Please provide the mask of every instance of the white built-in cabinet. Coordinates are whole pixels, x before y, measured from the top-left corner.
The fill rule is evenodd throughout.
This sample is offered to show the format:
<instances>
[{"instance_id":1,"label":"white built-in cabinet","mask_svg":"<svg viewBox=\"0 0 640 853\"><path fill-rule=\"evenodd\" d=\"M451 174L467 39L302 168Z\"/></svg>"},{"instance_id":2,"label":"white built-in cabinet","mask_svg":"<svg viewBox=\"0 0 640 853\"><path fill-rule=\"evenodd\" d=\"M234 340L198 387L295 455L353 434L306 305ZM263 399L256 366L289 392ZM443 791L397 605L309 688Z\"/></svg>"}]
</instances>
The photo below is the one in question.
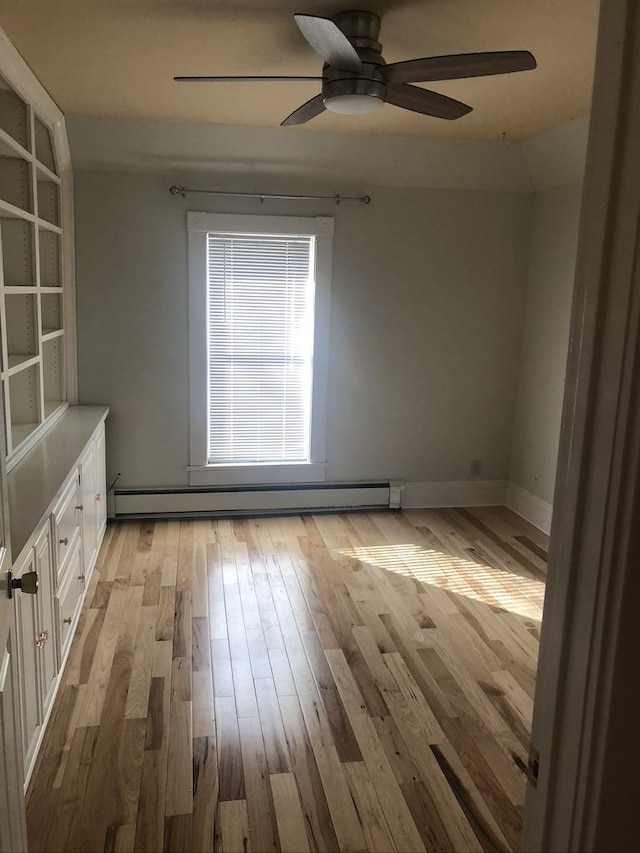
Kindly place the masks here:
<instances>
[{"instance_id":1,"label":"white built-in cabinet","mask_svg":"<svg viewBox=\"0 0 640 853\"><path fill-rule=\"evenodd\" d=\"M104 464L104 407L77 407L72 165L63 115L0 28L0 769L0 853L26 850L23 788L31 772L79 613L87 578L95 563L105 525ZM40 582L34 595L35 575Z\"/></svg>"},{"instance_id":2,"label":"white built-in cabinet","mask_svg":"<svg viewBox=\"0 0 640 853\"><path fill-rule=\"evenodd\" d=\"M15 593L14 598L19 679L18 684L25 782L29 779L77 622L84 596L106 528L106 500L104 420L108 410L103 407L69 407L63 416L8 476L12 544L16 555L13 572L17 581L30 572L37 572L39 584L37 594Z\"/></svg>"}]
</instances>

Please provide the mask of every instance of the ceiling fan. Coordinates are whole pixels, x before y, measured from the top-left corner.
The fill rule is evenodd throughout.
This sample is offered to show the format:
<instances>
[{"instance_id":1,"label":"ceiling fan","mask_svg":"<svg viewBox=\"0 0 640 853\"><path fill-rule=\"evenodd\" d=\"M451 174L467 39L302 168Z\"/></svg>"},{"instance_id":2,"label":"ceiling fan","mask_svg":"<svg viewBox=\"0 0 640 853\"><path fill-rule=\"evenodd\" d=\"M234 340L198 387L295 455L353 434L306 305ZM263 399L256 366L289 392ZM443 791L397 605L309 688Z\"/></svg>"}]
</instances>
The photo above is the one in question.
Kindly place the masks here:
<instances>
[{"instance_id":1,"label":"ceiling fan","mask_svg":"<svg viewBox=\"0 0 640 853\"><path fill-rule=\"evenodd\" d=\"M285 126L303 124L326 110L352 115L370 113L387 103L422 114L449 120L460 118L472 110L471 106L436 92L409 84L510 73L536 69L536 60L529 51L504 51L473 53L429 57L386 64L382 56L382 45L377 41L381 23L378 14L366 11L342 11L329 18L297 13L294 18L304 37L324 62L322 76L178 76L173 79L180 82L322 81L322 91L291 113L281 124Z\"/></svg>"}]
</instances>

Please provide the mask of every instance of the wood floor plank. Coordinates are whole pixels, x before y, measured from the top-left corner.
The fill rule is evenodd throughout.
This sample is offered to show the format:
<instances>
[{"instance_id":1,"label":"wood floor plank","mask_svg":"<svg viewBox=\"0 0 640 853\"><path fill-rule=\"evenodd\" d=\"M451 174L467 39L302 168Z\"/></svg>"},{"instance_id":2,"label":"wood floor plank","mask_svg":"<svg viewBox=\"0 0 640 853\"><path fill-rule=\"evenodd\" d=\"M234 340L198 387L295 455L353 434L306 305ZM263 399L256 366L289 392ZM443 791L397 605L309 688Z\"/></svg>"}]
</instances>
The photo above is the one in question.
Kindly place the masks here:
<instances>
[{"instance_id":1,"label":"wood floor plank","mask_svg":"<svg viewBox=\"0 0 640 853\"><path fill-rule=\"evenodd\" d=\"M260 723L269 773L274 774L286 772L290 769L287 748L287 741L283 726L275 685L272 679L256 679L255 684Z\"/></svg>"},{"instance_id":2,"label":"wood floor plank","mask_svg":"<svg viewBox=\"0 0 640 853\"><path fill-rule=\"evenodd\" d=\"M181 853L184 851L193 849L192 838L192 813L168 816L165 820L163 847L164 853Z\"/></svg>"},{"instance_id":3,"label":"wood floor plank","mask_svg":"<svg viewBox=\"0 0 640 853\"><path fill-rule=\"evenodd\" d=\"M104 853L134 853L136 828L135 824L127 824L123 825L112 826L108 828L104 848Z\"/></svg>"},{"instance_id":4,"label":"wood floor plank","mask_svg":"<svg viewBox=\"0 0 640 853\"><path fill-rule=\"evenodd\" d=\"M259 719L239 718L239 728L248 817L251 834L252 849L266 853L275 853L278 849L278 833L276 827L276 817L268 783L269 773L260 723Z\"/></svg>"},{"instance_id":5,"label":"wood floor plank","mask_svg":"<svg viewBox=\"0 0 640 853\"><path fill-rule=\"evenodd\" d=\"M453 783L454 792L468 815L477 836L484 846L498 851L518 847L518 828L520 821L520 811L511 804L501 789L499 783L482 755L472 742L464 741L458 736L461 725L460 719L448 721L448 732L453 735L452 743L442 744L432 750L445 775L455 777Z\"/></svg>"},{"instance_id":6,"label":"wood floor plank","mask_svg":"<svg viewBox=\"0 0 640 853\"><path fill-rule=\"evenodd\" d=\"M505 508L482 507L250 519L145 520L110 523L94 572L26 800L30 849L49 853L117 851L194 853L202 851L442 851L510 853L519 849L526 781L523 771L529 745L548 539Z\"/></svg>"},{"instance_id":7,"label":"wood floor plank","mask_svg":"<svg viewBox=\"0 0 640 853\"><path fill-rule=\"evenodd\" d=\"M68 849L74 851L101 849L104 844L108 827L126 823L137 802L145 737L145 720L124 720L133 655L131 644L132 634L135 635L132 602L141 603L143 587L131 587L132 595L128 601L123 622L123 632L118 650L114 655L97 737L80 816L69 841Z\"/></svg>"},{"instance_id":8,"label":"wood floor plank","mask_svg":"<svg viewBox=\"0 0 640 853\"><path fill-rule=\"evenodd\" d=\"M208 572L207 557L207 529L201 524L197 524L194 529L193 552L191 570L191 585L193 617L206 620L208 616L208 587L207 576Z\"/></svg>"},{"instance_id":9,"label":"wood floor plank","mask_svg":"<svg viewBox=\"0 0 640 853\"><path fill-rule=\"evenodd\" d=\"M345 764L344 771L363 829L367 846L371 853L388 853L397 849L394 844L377 795L365 763L360 761Z\"/></svg>"},{"instance_id":10,"label":"wood floor plank","mask_svg":"<svg viewBox=\"0 0 640 853\"><path fill-rule=\"evenodd\" d=\"M175 606L176 592L175 583L171 585L162 585L159 594L155 639L161 641L171 641L173 637L174 618Z\"/></svg>"},{"instance_id":11,"label":"wood floor plank","mask_svg":"<svg viewBox=\"0 0 640 853\"><path fill-rule=\"evenodd\" d=\"M155 853L163 848L165 813L166 781L166 755L159 749L146 749L143 758L136 828L135 849L141 853Z\"/></svg>"},{"instance_id":12,"label":"wood floor plank","mask_svg":"<svg viewBox=\"0 0 640 853\"><path fill-rule=\"evenodd\" d=\"M145 717L147 709L152 670L157 612L157 606L142 606L136 639L132 670L125 712L125 718Z\"/></svg>"},{"instance_id":13,"label":"wood floor plank","mask_svg":"<svg viewBox=\"0 0 640 853\"><path fill-rule=\"evenodd\" d=\"M234 689L233 674L231 664L231 659L228 641L226 637L222 639L211 639L211 657L213 677L213 687L215 697L234 697Z\"/></svg>"},{"instance_id":14,"label":"wood floor plank","mask_svg":"<svg viewBox=\"0 0 640 853\"><path fill-rule=\"evenodd\" d=\"M246 800L238 801L224 801L219 804L221 849L222 853L251 853L252 850Z\"/></svg>"},{"instance_id":15,"label":"wood floor plank","mask_svg":"<svg viewBox=\"0 0 640 853\"><path fill-rule=\"evenodd\" d=\"M289 764L297 782L307 833L312 850L326 853L340 849L319 771L298 700L296 696L280 696L278 702L281 711L289 758Z\"/></svg>"},{"instance_id":16,"label":"wood floor plank","mask_svg":"<svg viewBox=\"0 0 640 853\"><path fill-rule=\"evenodd\" d=\"M192 702L193 724L193 739L205 737L215 737L215 714L211 670L200 670L192 673Z\"/></svg>"},{"instance_id":17,"label":"wood floor plank","mask_svg":"<svg viewBox=\"0 0 640 853\"><path fill-rule=\"evenodd\" d=\"M144 589L140 587L129 587L127 579L115 582L92 664L86 690L81 691L77 711L76 726L82 727L99 725L106 692L117 647L121 637L121 626L126 619L125 633L135 631Z\"/></svg>"},{"instance_id":18,"label":"wood floor plank","mask_svg":"<svg viewBox=\"0 0 640 853\"><path fill-rule=\"evenodd\" d=\"M193 738L193 800L192 841L193 849L197 851L208 851L213 850L215 830L215 817L219 788L217 757L217 749L215 736Z\"/></svg>"},{"instance_id":19,"label":"wood floor plank","mask_svg":"<svg viewBox=\"0 0 640 853\"><path fill-rule=\"evenodd\" d=\"M327 657L358 742L392 837L398 850L409 851L424 851L425 849L404 797L394 778L393 772L378 738L377 734L342 650L328 650Z\"/></svg>"},{"instance_id":20,"label":"wood floor plank","mask_svg":"<svg viewBox=\"0 0 640 853\"><path fill-rule=\"evenodd\" d=\"M245 792L243 768L238 724L234 696L215 697L216 730L219 774L219 798L221 802L245 800Z\"/></svg>"},{"instance_id":21,"label":"wood floor plank","mask_svg":"<svg viewBox=\"0 0 640 853\"><path fill-rule=\"evenodd\" d=\"M280 849L284 853L306 853L310 850L306 833L304 820L297 789L294 775L289 773L271 775L270 780L277 821Z\"/></svg>"},{"instance_id":22,"label":"wood floor plank","mask_svg":"<svg viewBox=\"0 0 640 853\"><path fill-rule=\"evenodd\" d=\"M331 815L334 829L342 850L360 850L364 848L364 838L346 783L327 717L295 623L292 619L291 606L287 598L282 597L277 605L280 622L302 712Z\"/></svg>"},{"instance_id":23,"label":"wood floor plank","mask_svg":"<svg viewBox=\"0 0 640 853\"><path fill-rule=\"evenodd\" d=\"M168 763L165 814L169 816L185 814L191 814L193 809L193 774L192 751L192 703L188 701L172 701L170 708Z\"/></svg>"}]
</instances>

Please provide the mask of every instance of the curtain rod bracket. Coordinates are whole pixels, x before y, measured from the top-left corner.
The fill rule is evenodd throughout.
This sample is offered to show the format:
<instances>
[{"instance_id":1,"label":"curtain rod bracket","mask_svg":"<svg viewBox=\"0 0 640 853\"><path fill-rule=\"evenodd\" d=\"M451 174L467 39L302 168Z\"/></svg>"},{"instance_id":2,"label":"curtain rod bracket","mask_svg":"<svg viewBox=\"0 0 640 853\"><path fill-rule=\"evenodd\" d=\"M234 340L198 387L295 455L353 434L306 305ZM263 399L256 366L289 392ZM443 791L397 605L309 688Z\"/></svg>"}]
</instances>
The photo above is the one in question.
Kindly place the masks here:
<instances>
[{"instance_id":1,"label":"curtain rod bracket","mask_svg":"<svg viewBox=\"0 0 640 853\"><path fill-rule=\"evenodd\" d=\"M191 193L206 194L218 196L248 198L259 199L262 204L268 199L273 200L314 200L333 201L337 206L342 202L357 201L365 205L369 205L372 199L369 195L357 196L342 196L338 194L330 196L324 195L309 195L258 193L239 192L215 190L191 189L174 185L169 190L172 195L184 198L187 193Z\"/></svg>"}]
</instances>

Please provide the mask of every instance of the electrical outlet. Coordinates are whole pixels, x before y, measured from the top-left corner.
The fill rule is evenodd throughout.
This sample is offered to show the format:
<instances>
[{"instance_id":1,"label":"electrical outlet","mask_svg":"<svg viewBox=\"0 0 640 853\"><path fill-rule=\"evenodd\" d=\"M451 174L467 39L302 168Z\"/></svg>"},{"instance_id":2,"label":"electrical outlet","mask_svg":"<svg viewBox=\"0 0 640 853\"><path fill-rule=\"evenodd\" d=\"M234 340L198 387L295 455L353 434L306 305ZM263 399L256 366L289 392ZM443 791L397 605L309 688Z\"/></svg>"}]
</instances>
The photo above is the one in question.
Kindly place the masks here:
<instances>
[{"instance_id":1,"label":"electrical outlet","mask_svg":"<svg viewBox=\"0 0 640 853\"><path fill-rule=\"evenodd\" d=\"M478 477L481 475L482 467L482 459L472 459L470 467L470 477Z\"/></svg>"}]
</instances>

